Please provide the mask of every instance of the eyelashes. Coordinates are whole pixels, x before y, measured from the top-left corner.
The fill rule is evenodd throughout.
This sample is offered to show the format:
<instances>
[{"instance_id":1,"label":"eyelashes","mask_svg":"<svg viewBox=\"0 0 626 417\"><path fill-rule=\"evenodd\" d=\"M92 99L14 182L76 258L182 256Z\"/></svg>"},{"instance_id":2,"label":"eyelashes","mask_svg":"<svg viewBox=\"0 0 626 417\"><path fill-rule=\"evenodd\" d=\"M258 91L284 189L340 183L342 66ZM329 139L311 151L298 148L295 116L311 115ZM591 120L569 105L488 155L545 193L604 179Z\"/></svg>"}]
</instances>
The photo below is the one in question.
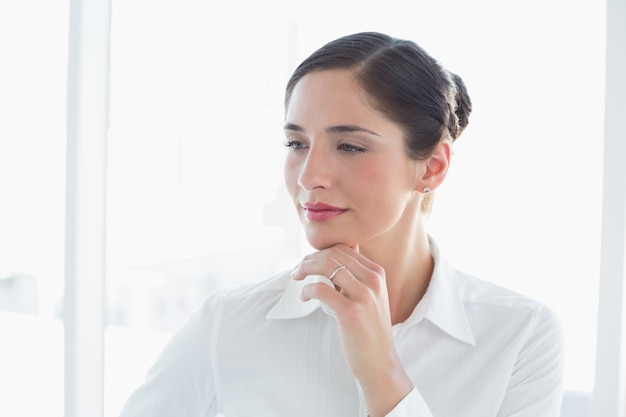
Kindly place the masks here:
<instances>
[{"instance_id":1,"label":"eyelashes","mask_svg":"<svg viewBox=\"0 0 626 417\"><path fill-rule=\"evenodd\" d=\"M350 154L359 153L363 153L367 151L367 149L360 146L355 145L348 143L339 143L337 146L337 150ZM307 145L299 141L292 139L284 142L284 146L294 151L308 148Z\"/></svg>"},{"instance_id":2,"label":"eyelashes","mask_svg":"<svg viewBox=\"0 0 626 417\"><path fill-rule=\"evenodd\" d=\"M347 143L343 143L338 146L338 149L349 153L361 153L366 152L366 149L362 147L354 145Z\"/></svg>"},{"instance_id":3,"label":"eyelashes","mask_svg":"<svg viewBox=\"0 0 626 417\"><path fill-rule=\"evenodd\" d=\"M284 141L284 146L294 151L301 149L302 149L306 146L304 144L298 141L294 140L289 140L285 142Z\"/></svg>"}]
</instances>

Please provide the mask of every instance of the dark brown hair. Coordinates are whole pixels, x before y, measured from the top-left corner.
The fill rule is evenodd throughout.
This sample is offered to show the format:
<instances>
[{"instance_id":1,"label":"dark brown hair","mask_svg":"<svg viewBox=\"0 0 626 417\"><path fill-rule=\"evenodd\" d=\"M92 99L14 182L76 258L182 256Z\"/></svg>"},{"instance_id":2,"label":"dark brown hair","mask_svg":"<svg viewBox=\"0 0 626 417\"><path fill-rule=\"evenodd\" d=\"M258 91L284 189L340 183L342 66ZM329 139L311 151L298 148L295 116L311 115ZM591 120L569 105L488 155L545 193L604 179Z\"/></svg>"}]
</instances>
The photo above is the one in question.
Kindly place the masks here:
<instances>
[{"instance_id":1,"label":"dark brown hair","mask_svg":"<svg viewBox=\"0 0 626 417\"><path fill-rule=\"evenodd\" d=\"M427 158L444 135L453 141L457 139L467 125L471 107L471 101L461 78L445 69L440 63L425 52L422 48L412 41L394 38L385 34L373 32L363 32L342 37L328 43L316 51L301 63L294 72L286 87L285 106L288 106L294 87L303 76L313 71L335 69L354 69L356 80L372 101L373 107L391 120L397 123L404 129L408 155L415 159Z\"/></svg>"}]
</instances>

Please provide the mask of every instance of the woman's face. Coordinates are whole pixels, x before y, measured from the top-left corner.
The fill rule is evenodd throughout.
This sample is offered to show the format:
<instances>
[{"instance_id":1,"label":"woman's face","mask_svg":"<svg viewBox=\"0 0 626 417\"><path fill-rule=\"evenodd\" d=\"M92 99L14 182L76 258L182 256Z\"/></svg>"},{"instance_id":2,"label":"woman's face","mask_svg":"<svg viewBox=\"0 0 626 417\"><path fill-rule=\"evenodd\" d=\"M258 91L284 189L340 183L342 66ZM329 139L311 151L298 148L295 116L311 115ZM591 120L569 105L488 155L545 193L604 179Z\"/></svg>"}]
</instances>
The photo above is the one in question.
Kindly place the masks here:
<instances>
[{"instance_id":1,"label":"woman's face","mask_svg":"<svg viewBox=\"0 0 626 417\"><path fill-rule=\"evenodd\" d=\"M353 72L346 70L323 70L307 74L295 86L288 105L285 128L286 143L289 148L285 164L285 180L288 191L294 203L310 244L318 250L341 242L349 246L363 245L380 238L384 242L392 242L408 232L407 222L415 217L419 203L415 185L421 163L411 160L406 154L403 136L400 126L386 118L369 105L366 94L353 79Z\"/></svg>"}]
</instances>

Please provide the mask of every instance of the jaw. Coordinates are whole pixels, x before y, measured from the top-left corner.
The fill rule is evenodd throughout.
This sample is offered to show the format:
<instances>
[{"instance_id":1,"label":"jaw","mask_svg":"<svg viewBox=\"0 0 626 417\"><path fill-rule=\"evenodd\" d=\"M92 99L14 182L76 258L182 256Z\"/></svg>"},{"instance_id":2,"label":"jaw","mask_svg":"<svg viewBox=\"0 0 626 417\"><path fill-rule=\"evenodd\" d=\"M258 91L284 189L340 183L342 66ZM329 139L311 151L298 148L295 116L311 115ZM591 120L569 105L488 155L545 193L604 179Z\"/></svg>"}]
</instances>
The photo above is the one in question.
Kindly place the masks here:
<instances>
[{"instance_id":1,"label":"jaw","mask_svg":"<svg viewBox=\"0 0 626 417\"><path fill-rule=\"evenodd\" d=\"M328 248L338 244L342 244L350 247L354 247L359 243L355 241L355 235L349 232L350 228L345 223L340 225L338 221L322 222L314 222L306 219L303 213L300 213L300 221L307 240L310 246L317 250Z\"/></svg>"}]
</instances>

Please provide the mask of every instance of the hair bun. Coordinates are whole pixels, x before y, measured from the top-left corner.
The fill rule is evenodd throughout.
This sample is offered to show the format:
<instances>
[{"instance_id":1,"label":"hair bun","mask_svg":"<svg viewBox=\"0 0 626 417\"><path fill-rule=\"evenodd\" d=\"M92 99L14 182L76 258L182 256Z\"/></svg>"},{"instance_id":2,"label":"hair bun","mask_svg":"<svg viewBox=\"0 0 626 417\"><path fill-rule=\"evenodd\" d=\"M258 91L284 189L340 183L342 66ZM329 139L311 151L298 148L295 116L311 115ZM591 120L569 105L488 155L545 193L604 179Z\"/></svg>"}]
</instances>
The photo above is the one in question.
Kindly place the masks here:
<instances>
[{"instance_id":1,"label":"hair bun","mask_svg":"<svg viewBox=\"0 0 626 417\"><path fill-rule=\"evenodd\" d=\"M451 118L457 120L451 120L449 130L453 140L456 140L461 134L468 124L470 115L472 110L472 104L464 82L461 77L453 73L450 73L451 78L455 86L455 99L456 105L454 111L455 117Z\"/></svg>"}]
</instances>

